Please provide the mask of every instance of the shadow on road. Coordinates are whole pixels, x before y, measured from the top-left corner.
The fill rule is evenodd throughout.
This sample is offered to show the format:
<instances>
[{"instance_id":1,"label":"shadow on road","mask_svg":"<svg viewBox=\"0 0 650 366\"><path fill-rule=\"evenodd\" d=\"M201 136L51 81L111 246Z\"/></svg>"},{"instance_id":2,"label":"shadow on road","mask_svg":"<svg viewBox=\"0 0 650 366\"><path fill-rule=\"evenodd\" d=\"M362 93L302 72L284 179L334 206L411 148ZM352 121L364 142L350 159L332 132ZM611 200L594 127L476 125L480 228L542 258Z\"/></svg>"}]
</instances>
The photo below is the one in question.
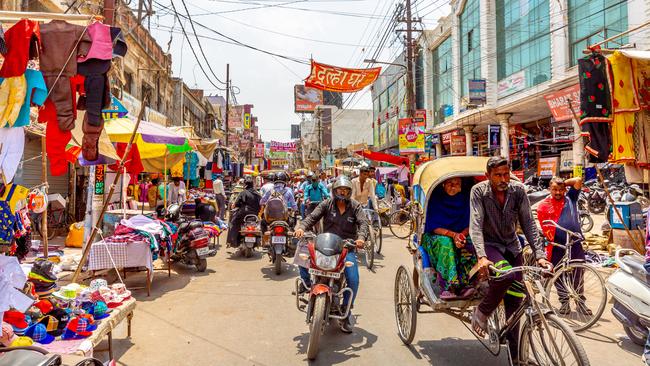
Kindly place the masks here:
<instances>
[{"instance_id":1,"label":"shadow on road","mask_svg":"<svg viewBox=\"0 0 650 366\"><path fill-rule=\"evenodd\" d=\"M265 261L264 266L259 270L263 273L263 278L274 281L281 281L292 280L296 278L299 274L297 269L295 265L289 263L283 262L282 267L282 271L280 275L276 275L273 265L270 261Z\"/></svg>"},{"instance_id":2,"label":"shadow on road","mask_svg":"<svg viewBox=\"0 0 650 366\"><path fill-rule=\"evenodd\" d=\"M432 364L443 366L446 365L460 365L479 364L482 366L509 366L508 353L507 347L503 346L498 358L492 355L476 340L469 340L457 338L442 338L444 339L433 341L419 341L416 345L411 347L411 351L418 353Z\"/></svg>"},{"instance_id":3,"label":"shadow on road","mask_svg":"<svg viewBox=\"0 0 650 366\"><path fill-rule=\"evenodd\" d=\"M339 364L360 357L359 352L365 349L371 348L378 338L377 336L361 328L355 327L353 334L346 334L341 332L335 320L325 331L320 340L319 352L316 360L309 362L310 365L330 365ZM306 356L309 339L309 331L294 338L297 343L297 348L298 354L306 355L304 359L307 362Z\"/></svg>"}]
</instances>

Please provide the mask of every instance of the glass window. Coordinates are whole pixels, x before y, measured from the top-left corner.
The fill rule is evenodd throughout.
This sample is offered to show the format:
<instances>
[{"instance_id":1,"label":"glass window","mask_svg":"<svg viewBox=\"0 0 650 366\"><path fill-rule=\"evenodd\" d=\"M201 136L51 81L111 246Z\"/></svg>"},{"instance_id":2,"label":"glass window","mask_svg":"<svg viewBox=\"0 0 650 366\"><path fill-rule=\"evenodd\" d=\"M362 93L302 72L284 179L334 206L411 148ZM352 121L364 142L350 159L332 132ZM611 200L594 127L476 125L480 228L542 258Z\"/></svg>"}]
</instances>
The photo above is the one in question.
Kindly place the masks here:
<instances>
[{"instance_id":1,"label":"glass window","mask_svg":"<svg viewBox=\"0 0 650 366\"><path fill-rule=\"evenodd\" d=\"M498 80L503 80L517 73L524 72L525 86L530 87L541 83L550 79L551 68L550 61L550 31L549 0L496 0L497 24L497 74Z\"/></svg>"},{"instance_id":2,"label":"glass window","mask_svg":"<svg viewBox=\"0 0 650 366\"><path fill-rule=\"evenodd\" d=\"M389 94L388 90L385 90L380 96L380 108L382 112L386 110L389 106Z\"/></svg>"},{"instance_id":3,"label":"glass window","mask_svg":"<svg viewBox=\"0 0 650 366\"><path fill-rule=\"evenodd\" d=\"M481 78L480 41L480 28L479 0L467 0L463 12L460 17L461 57L460 56L461 66L461 86L462 96L468 95L468 80Z\"/></svg>"},{"instance_id":4,"label":"glass window","mask_svg":"<svg viewBox=\"0 0 650 366\"><path fill-rule=\"evenodd\" d=\"M447 37L437 48L432 51L432 87L434 114L434 125L442 122L453 114L453 102L454 96L452 72L451 63L452 65L452 44L451 37Z\"/></svg>"},{"instance_id":5,"label":"glass window","mask_svg":"<svg viewBox=\"0 0 650 366\"><path fill-rule=\"evenodd\" d=\"M576 65L579 58L583 57L582 51L588 46L595 43L624 31L628 29L627 10L627 2L618 0L568 0L569 37L570 47L571 66ZM628 42L628 37L622 37L611 42L606 43L601 47L608 48L616 48Z\"/></svg>"},{"instance_id":6,"label":"glass window","mask_svg":"<svg viewBox=\"0 0 650 366\"><path fill-rule=\"evenodd\" d=\"M377 119L379 115L381 110L380 107L379 97L378 97L373 100L373 113L375 121Z\"/></svg>"}]
</instances>

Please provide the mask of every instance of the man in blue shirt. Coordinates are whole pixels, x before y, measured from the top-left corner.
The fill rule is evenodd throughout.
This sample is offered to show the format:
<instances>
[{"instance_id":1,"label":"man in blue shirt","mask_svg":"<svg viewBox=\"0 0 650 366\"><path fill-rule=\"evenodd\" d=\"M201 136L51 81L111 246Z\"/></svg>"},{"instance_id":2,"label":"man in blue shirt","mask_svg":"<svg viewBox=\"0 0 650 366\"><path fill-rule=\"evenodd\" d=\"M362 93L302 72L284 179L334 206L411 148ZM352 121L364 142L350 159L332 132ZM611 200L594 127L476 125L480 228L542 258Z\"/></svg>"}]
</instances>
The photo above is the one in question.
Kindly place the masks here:
<instances>
[{"instance_id":1,"label":"man in blue shirt","mask_svg":"<svg viewBox=\"0 0 650 366\"><path fill-rule=\"evenodd\" d=\"M274 183L274 187L272 191L269 191L265 193L260 202L260 205L263 206L267 203L273 192L277 192L281 194L286 204L288 209L295 210L297 209L297 207L292 189L287 186L288 176L285 172L281 172L276 175L276 179Z\"/></svg>"},{"instance_id":2,"label":"man in blue shirt","mask_svg":"<svg viewBox=\"0 0 650 366\"><path fill-rule=\"evenodd\" d=\"M309 182L304 188L304 195L306 210L306 215L308 215L317 207L319 203L329 198L329 193L326 187L321 183L319 179L312 174Z\"/></svg>"}]
</instances>

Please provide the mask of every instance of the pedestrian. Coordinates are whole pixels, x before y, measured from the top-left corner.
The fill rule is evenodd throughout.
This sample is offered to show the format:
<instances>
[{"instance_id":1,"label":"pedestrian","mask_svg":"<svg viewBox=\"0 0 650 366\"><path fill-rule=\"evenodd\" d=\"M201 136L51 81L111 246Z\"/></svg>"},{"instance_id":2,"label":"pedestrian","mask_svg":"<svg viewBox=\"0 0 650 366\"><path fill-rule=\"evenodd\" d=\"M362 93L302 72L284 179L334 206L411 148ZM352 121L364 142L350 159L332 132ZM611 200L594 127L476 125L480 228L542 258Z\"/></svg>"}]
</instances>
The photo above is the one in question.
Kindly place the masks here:
<instances>
[{"instance_id":1,"label":"pedestrian","mask_svg":"<svg viewBox=\"0 0 650 366\"><path fill-rule=\"evenodd\" d=\"M365 166L360 168L360 173L359 177L352 179L352 198L361 204L365 208L369 208L376 210L378 206L375 194L375 187L373 181L369 176L369 169Z\"/></svg>"},{"instance_id":2,"label":"pedestrian","mask_svg":"<svg viewBox=\"0 0 650 366\"><path fill-rule=\"evenodd\" d=\"M226 198L224 186L222 178L222 175L217 175L217 179L213 183L213 187L218 208L218 214L221 220L224 220L225 216L226 207Z\"/></svg>"},{"instance_id":3,"label":"pedestrian","mask_svg":"<svg viewBox=\"0 0 650 366\"><path fill-rule=\"evenodd\" d=\"M565 180L556 176L550 180L549 188L551 194L539 204L537 211L538 219L545 237L551 242L566 245L567 232L549 224L544 224L547 220L552 221L572 232L582 234L578 205L578 201L582 186L582 179L578 177ZM576 270L574 274L562 281L557 281L556 285L561 306L557 312L562 315L571 314L569 293L580 293L580 298L576 300L576 311L584 315L591 316L592 312L585 304L586 299L583 294L583 274L581 270ZM585 254L582 244L582 238L568 238L572 241L571 252L571 260L585 261ZM550 245L550 260L555 267L565 255L566 249ZM565 288L572 285L573 289Z\"/></svg>"},{"instance_id":4,"label":"pedestrian","mask_svg":"<svg viewBox=\"0 0 650 366\"><path fill-rule=\"evenodd\" d=\"M159 182L158 178L154 178L151 182L151 185L148 190L147 195L147 199L149 206L150 210L155 210L160 203L161 199L161 196L158 188Z\"/></svg>"},{"instance_id":5,"label":"pedestrian","mask_svg":"<svg viewBox=\"0 0 650 366\"><path fill-rule=\"evenodd\" d=\"M410 200L409 191L410 184L409 173L409 169L406 163L406 162L403 161L401 165L398 169L398 183L405 188L405 194L404 198L408 200L409 198Z\"/></svg>"},{"instance_id":6,"label":"pedestrian","mask_svg":"<svg viewBox=\"0 0 650 366\"><path fill-rule=\"evenodd\" d=\"M185 197L186 189L185 182L182 181L180 177L173 177L172 182L168 185L167 192L167 198L168 204L181 204L185 201Z\"/></svg>"}]
</instances>

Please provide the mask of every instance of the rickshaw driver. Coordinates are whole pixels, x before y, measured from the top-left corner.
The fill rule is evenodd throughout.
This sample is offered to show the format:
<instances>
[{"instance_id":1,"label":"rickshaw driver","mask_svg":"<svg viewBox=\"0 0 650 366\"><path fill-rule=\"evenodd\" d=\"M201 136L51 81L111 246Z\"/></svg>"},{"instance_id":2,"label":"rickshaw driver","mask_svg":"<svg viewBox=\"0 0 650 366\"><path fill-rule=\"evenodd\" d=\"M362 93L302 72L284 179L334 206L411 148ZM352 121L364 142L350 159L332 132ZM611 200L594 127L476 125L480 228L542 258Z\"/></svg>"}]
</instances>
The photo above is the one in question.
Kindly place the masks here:
<instances>
[{"instance_id":1,"label":"rickshaw driver","mask_svg":"<svg viewBox=\"0 0 650 366\"><path fill-rule=\"evenodd\" d=\"M528 198L522 183L510 181L510 166L508 160L502 157L491 157L487 163L486 175L488 179L475 185L471 190L470 207L470 233L477 255L479 268L485 273L491 264L502 271L523 265L521 244L516 232L518 221L527 240L534 248L538 265L552 269L551 263L546 260L543 242L533 218ZM506 318L516 311L524 297L521 284L522 273L508 274L496 281L490 281L487 293L481 303L475 308L472 318L472 327L479 335L484 336L487 329L487 319L504 299ZM519 326L515 326L507 337L512 361L517 364Z\"/></svg>"}]
</instances>

